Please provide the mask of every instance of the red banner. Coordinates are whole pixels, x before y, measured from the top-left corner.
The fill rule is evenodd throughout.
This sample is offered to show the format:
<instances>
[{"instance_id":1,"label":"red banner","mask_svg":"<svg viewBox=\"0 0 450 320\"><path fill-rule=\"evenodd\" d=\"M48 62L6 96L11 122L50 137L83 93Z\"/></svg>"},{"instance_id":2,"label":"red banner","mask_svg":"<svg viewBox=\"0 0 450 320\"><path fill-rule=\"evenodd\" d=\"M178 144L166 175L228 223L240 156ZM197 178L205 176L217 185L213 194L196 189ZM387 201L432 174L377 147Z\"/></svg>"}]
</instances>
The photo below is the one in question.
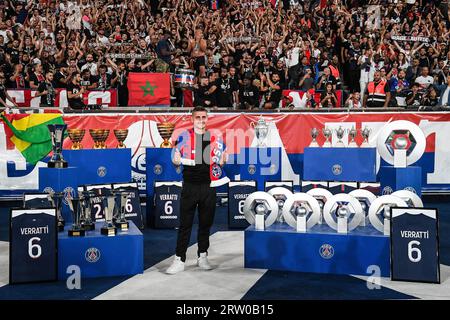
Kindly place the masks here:
<instances>
[{"instance_id":1,"label":"red banner","mask_svg":"<svg viewBox=\"0 0 450 320\"><path fill-rule=\"evenodd\" d=\"M128 81L129 97L128 105L133 106L141 106L164 105L170 105L170 80L169 73L129 73Z\"/></svg>"},{"instance_id":2,"label":"red banner","mask_svg":"<svg viewBox=\"0 0 450 320\"><path fill-rule=\"evenodd\" d=\"M85 104L95 105L112 106L117 106L117 89L110 89L112 90L98 91L86 91L83 95L83 99ZM6 91L20 107L34 108L38 108L40 105L40 101L41 97L35 97L37 91L29 89L10 89ZM55 107L68 107L67 95L67 91L64 89L56 89ZM13 106L8 102L9 106Z\"/></svg>"}]
</instances>

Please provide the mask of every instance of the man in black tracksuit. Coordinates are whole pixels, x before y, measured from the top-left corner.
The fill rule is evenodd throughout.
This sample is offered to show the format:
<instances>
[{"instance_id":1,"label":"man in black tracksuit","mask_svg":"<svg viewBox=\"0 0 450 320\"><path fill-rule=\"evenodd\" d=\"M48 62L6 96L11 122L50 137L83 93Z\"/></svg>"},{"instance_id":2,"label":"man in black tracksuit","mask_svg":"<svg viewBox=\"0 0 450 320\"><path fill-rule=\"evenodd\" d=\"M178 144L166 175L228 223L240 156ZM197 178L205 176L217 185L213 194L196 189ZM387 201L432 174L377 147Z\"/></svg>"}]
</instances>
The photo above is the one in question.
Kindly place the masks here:
<instances>
[{"instance_id":1,"label":"man in black tracksuit","mask_svg":"<svg viewBox=\"0 0 450 320\"><path fill-rule=\"evenodd\" d=\"M181 194L180 215L180 226L178 232L176 255L172 264L165 273L174 274L184 270L186 257L186 253L189 243L195 212L198 207L199 219L198 242L198 256L197 265L204 270L211 270L212 268L207 259L207 251L209 247L209 233L214 220L216 201L216 192L215 188L211 186L211 177L218 176L217 172L221 172L221 167L226 160L227 156L225 152L221 153L218 163L211 163L215 160L211 153L211 148L216 148L216 144L211 142L212 141L210 132L206 130L206 125L208 117L206 109L202 107L195 107L192 113L193 129L188 130L179 136L173 158L173 163L177 166L183 163L183 186Z\"/></svg>"}]
</instances>

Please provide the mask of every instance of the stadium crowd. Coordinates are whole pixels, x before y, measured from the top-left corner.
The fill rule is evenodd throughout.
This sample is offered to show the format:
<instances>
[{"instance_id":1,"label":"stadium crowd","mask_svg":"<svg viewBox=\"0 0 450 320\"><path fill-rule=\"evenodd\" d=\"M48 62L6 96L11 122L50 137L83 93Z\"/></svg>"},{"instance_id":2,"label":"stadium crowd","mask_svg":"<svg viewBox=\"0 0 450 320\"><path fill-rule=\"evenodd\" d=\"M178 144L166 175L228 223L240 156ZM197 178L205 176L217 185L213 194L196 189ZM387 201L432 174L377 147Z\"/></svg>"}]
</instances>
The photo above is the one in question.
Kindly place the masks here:
<instances>
[{"instance_id":1,"label":"stadium crowd","mask_svg":"<svg viewBox=\"0 0 450 320\"><path fill-rule=\"evenodd\" d=\"M169 72L173 74L191 69L196 74L196 81L191 89L171 84L171 105L180 107L185 104L185 90L192 90L195 105L241 109L310 108L346 108L423 106L434 108L450 104L450 54L449 47L450 25L448 3L434 0L377 0L367 1L345 0L278 0L73 0L45 0L23 1L0 0L0 105L12 100L5 90L9 88L36 90L43 106L52 106L55 99L55 88L66 88L70 107L77 109L83 108L82 93L87 90L118 89L118 105L126 106L128 102L127 76L129 72ZM285 89L304 91L300 101L293 104L293 97L282 94Z\"/></svg>"}]
</instances>

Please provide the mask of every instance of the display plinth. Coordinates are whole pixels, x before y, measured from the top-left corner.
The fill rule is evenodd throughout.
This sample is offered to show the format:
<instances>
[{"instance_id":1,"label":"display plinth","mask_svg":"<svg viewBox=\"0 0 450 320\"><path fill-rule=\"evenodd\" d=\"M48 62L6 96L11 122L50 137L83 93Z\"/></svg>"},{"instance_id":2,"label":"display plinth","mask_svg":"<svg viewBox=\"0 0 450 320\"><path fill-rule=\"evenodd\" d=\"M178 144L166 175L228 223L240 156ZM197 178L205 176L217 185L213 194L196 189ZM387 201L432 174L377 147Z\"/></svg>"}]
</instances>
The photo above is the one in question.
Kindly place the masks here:
<instances>
[{"instance_id":1,"label":"display plinth","mask_svg":"<svg viewBox=\"0 0 450 320\"><path fill-rule=\"evenodd\" d=\"M117 235L110 237L101 234L100 232L103 222L97 222L95 231L86 231L85 237L69 237L67 232L71 226L66 226L65 232L59 233L58 272L58 276L60 280L64 280L72 274L67 274L67 268L72 265L79 266L82 278L90 278L115 276L134 275L143 272L143 235L133 223L129 220L129 229L126 233L118 230Z\"/></svg>"},{"instance_id":2,"label":"display plinth","mask_svg":"<svg viewBox=\"0 0 450 320\"><path fill-rule=\"evenodd\" d=\"M255 230L253 225L247 228L244 233L245 263L245 268L255 268L275 270L321 273L363 275L370 275L374 272L368 267L375 266L380 268L380 275L386 277L390 275L389 238L371 227L360 227L346 234L340 234L326 225L317 225L302 234L286 224L275 224L262 231Z\"/></svg>"},{"instance_id":3,"label":"display plinth","mask_svg":"<svg viewBox=\"0 0 450 320\"><path fill-rule=\"evenodd\" d=\"M411 191L415 193L420 197L421 196L422 182L422 168L418 166L409 166L405 168L397 168L390 166L382 166L379 173L381 186L381 194L389 194L396 191L405 189Z\"/></svg>"},{"instance_id":4,"label":"display plinth","mask_svg":"<svg viewBox=\"0 0 450 320\"><path fill-rule=\"evenodd\" d=\"M281 181L281 167L282 163L281 152L281 148L277 147L252 147L250 148L241 148L241 152L235 157L235 161L240 164L240 180L255 180L257 183L257 191L264 191L266 181Z\"/></svg>"},{"instance_id":5,"label":"display plinth","mask_svg":"<svg viewBox=\"0 0 450 320\"><path fill-rule=\"evenodd\" d=\"M322 148L314 148L308 147L304 149L304 157L303 180L322 181L353 181L376 182L376 148Z\"/></svg>"}]
</instances>

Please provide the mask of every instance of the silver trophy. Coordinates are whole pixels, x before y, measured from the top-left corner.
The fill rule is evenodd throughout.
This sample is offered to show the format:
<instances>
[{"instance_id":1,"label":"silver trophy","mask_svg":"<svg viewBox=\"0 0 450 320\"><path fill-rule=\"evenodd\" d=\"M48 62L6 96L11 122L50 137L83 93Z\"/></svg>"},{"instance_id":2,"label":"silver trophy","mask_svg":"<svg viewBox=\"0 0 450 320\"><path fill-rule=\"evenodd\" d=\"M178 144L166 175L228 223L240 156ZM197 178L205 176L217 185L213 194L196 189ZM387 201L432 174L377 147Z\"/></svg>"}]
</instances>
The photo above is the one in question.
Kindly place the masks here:
<instances>
[{"instance_id":1,"label":"silver trophy","mask_svg":"<svg viewBox=\"0 0 450 320\"><path fill-rule=\"evenodd\" d=\"M339 128L335 130L338 141L337 140L335 148L336 147L345 147L345 145L342 139L343 139L345 132L341 125Z\"/></svg>"},{"instance_id":2,"label":"silver trophy","mask_svg":"<svg viewBox=\"0 0 450 320\"><path fill-rule=\"evenodd\" d=\"M92 210L92 206L91 197L94 196L94 193L90 191L84 191L80 192L80 201L82 213L82 217L83 217L81 224L83 229L87 231L90 231L95 230L95 224L92 218L91 214Z\"/></svg>"},{"instance_id":3,"label":"silver trophy","mask_svg":"<svg viewBox=\"0 0 450 320\"><path fill-rule=\"evenodd\" d=\"M256 137L257 137L257 146L260 147L265 147L266 145L265 141L264 141L268 134L269 127L268 125L262 117L260 117L256 124L253 122L251 122L251 126L254 128Z\"/></svg>"},{"instance_id":4,"label":"silver trophy","mask_svg":"<svg viewBox=\"0 0 450 320\"><path fill-rule=\"evenodd\" d=\"M326 139L322 147L331 147L331 143L330 139L332 135L332 130L327 127L325 127L322 131L325 138Z\"/></svg>"},{"instance_id":5,"label":"silver trophy","mask_svg":"<svg viewBox=\"0 0 450 320\"><path fill-rule=\"evenodd\" d=\"M126 219L125 215L127 211L127 207L129 204L130 197L132 193L124 191L120 191L122 192L119 192L120 200L119 198L120 204L120 208L119 206L118 214L116 217L115 223L116 227L123 231L127 231L129 228L129 223Z\"/></svg>"},{"instance_id":6,"label":"silver trophy","mask_svg":"<svg viewBox=\"0 0 450 320\"><path fill-rule=\"evenodd\" d=\"M64 194L61 192L57 192L51 191L48 196L48 199L56 210L57 218L58 232L62 232L64 229L65 225L65 221L62 215L62 202Z\"/></svg>"},{"instance_id":7,"label":"silver trophy","mask_svg":"<svg viewBox=\"0 0 450 320\"><path fill-rule=\"evenodd\" d=\"M307 232L307 230L311 228L319 222L320 216L320 209L319 202L313 197L305 193L294 193L289 196L286 200L283 207L283 216L287 224L294 228L298 232Z\"/></svg>"},{"instance_id":8,"label":"silver trophy","mask_svg":"<svg viewBox=\"0 0 450 320\"><path fill-rule=\"evenodd\" d=\"M317 141L316 140L317 136L318 138L319 133L318 129L314 127L314 128L311 129L311 134L312 140L309 146L310 147L319 147L319 145Z\"/></svg>"},{"instance_id":9,"label":"silver trophy","mask_svg":"<svg viewBox=\"0 0 450 320\"><path fill-rule=\"evenodd\" d=\"M367 127L365 127L361 132L363 139L363 144L362 142L361 147L369 147L369 138L371 131L372 130Z\"/></svg>"},{"instance_id":10,"label":"silver trophy","mask_svg":"<svg viewBox=\"0 0 450 320\"><path fill-rule=\"evenodd\" d=\"M62 155L62 148L64 137L64 133L67 128L67 124L51 124L47 126L50 132L52 144L52 148L53 154L51 158L48 162L48 168L68 168L68 163L64 159Z\"/></svg>"},{"instance_id":11,"label":"silver trophy","mask_svg":"<svg viewBox=\"0 0 450 320\"><path fill-rule=\"evenodd\" d=\"M68 197L67 200L70 209L72 214L73 223L71 229L68 230L68 235L72 237L76 237L85 236L85 230L82 228L81 223L81 212L80 207L79 198L74 198Z\"/></svg>"},{"instance_id":12,"label":"silver trophy","mask_svg":"<svg viewBox=\"0 0 450 320\"><path fill-rule=\"evenodd\" d=\"M101 234L104 235L111 236L115 236L117 232L117 229L113 222L115 205L116 200L114 195L115 194L111 193L103 197L103 201L105 213L105 222L102 228L101 229Z\"/></svg>"},{"instance_id":13,"label":"silver trophy","mask_svg":"<svg viewBox=\"0 0 450 320\"><path fill-rule=\"evenodd\" d=\"M358 146L355 140L357 133L357 131L353 126L349 133L350 140L348 146L351 147L358 147Z\"/></svg>"},{"instance_id":14,"label":"silver trophy","mask_svg":"<svg viewBox=\"0 0 450 320\"><path fill-rule=\"evenodd\" d=\"M277 220L278 216L279 208L277 202L273 196L268 193L260 191L258 191L249 195L244 202L243 211L245 217L248 222L255 225L255 229L259 230L263 230L273 224Z\"/></svg>"},{"instance_id":15,"label":"silver trophy","mask_svg":"<svg viewBox=\"0 0 450 320\"><path fill-rule=\"evenodd\" d=\"M284 221L283 214L283 207L286 200L289 195L292 195L292 193L289 189L282 187L274 187L267 192L274 197L277 202L279 208L277 221L281 223L285 222Z\"/></svg>"}]
</instances>

